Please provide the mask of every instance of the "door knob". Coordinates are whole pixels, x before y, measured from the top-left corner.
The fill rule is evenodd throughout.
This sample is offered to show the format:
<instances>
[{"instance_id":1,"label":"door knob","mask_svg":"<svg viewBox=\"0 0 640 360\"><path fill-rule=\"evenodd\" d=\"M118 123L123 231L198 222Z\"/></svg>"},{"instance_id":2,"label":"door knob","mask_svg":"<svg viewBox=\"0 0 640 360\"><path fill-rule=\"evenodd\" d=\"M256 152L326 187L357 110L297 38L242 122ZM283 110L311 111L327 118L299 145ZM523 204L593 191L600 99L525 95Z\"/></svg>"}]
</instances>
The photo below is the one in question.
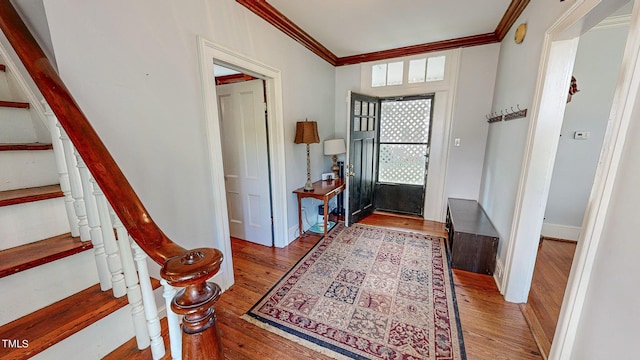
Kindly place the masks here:
<instances>
[{"instance_id":1,"label":"door knob","mask_svg":"<svg viewBox=\"0 0 640 360\"><path fill-rule=\"evenodd\" d=\"M355 173L354 172L349 172L349 176L353 176L351 177L355 176Z\"/></svg>"},{"instance_id":2,"label":"door knob","mask_svg":"<svg viewBox=\"0 0 640 360\"><path fill-rule=\"evenodd\" d=\"M349 164L348 166L351 170L352 168L353 170L354 166L353 164Z\"/></svg>"}]
</instances>

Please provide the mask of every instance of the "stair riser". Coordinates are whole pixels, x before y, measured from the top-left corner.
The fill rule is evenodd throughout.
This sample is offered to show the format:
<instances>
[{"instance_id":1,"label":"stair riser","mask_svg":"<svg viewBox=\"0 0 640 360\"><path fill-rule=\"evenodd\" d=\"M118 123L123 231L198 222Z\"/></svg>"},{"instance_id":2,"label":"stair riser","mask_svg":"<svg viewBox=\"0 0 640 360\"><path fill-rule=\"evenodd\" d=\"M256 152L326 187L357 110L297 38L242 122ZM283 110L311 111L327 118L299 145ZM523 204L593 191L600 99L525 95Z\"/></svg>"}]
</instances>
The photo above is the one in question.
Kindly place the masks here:
<instances>
[{"instance_id":1,"label":"stair riser","mask_svg":"<svg viewBox=\"0 0 640 360\"><path fill-rule=\"evenodd\" d=\"M61 234L67 233L70 231L63 198L56 198L28 203L0 207L0 250L6 249L41 240Z\"/></svg>"},{"instance_id":2,"label":"stair riser","mask_svg":"<svg viewBox=\"0 0 640 360\"><path fill-rule=\"evenodd\" d=\"M132 323L130 305L127 306L115 312L93 324L87 328L58 343L30 359L34 360L38 359L43 360L90 359L100 359L108 354L130 339L135 336Z\"/></svg>"},{"instance_id":3,"label":"stair riser","mask_svg":"<svg viewBox=\"0 0 640 360\"><path fill-rule=\"evenodd\" d=\"M8 108L0 107L0 127L2 130L0 133L0 143L29 143L38 141L38 135L30 114L28 110L15 108Z\"/></svg>"},{"instance_id":4,"label":"stair riser","mask_svg":"<svg viewBox=\"0 0 640 360\"><path fill-rule=\"evenodd\" d=\"M104 357L135 336L131 316L131 306L128 305L123 308L115 312L95 323L85 329L54 345L48 349L31 358L33 360L56 360L79 359L99 359ZM157 304L161 305L165 302L162 298L162 288L158 288L154 292ZM159 309L159 318L167 317L163 307ZM168 347L165 352L169 354L170 350Z\"/></svg>"},{"instance_id":5,"label":"stair riser","mask_svg":"<svg viewBox=\"0 0 640 360\"><path fill-rule=\"evenodd\" d=\"M0 279L0 288L4 296L0 297L0 324L5 324L76 293L95 284L97 280L97 274L93 251L89 250L78 254L9 276Z\"/></svg>"},{"instance_id":6,"label":"stair riser","mask_svg":"<svg viewBox=\"0 0 640 360\"><path fill-rule=\"evenodd\" d=\"M0 191L10 190L56 184L59 184L59 176L57 172L53 150L40 150L36 151L0 151L0 169L4 169L0 173Z\"/></svg>"}]
</instances>

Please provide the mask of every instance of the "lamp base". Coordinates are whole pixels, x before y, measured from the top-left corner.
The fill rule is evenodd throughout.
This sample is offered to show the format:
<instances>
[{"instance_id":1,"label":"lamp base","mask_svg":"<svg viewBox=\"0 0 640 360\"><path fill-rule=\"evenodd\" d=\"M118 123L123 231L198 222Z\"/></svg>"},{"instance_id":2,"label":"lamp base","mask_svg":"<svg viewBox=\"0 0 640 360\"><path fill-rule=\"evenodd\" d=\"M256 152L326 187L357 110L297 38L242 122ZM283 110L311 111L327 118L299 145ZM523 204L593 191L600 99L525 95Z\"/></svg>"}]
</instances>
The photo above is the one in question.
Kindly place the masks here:
<instances>
[{"instance_id":1,"label":"lamp base","mask_svg":"<svg viewBox=\"0 0 640 360\"><path fill-rule=\"evenodd\" d=\"M334 179L338 179L339 177L339 172L340 168L337 164L337 155L333 155L333 165L331 169L333 171L334 175Z\"/></svg>"},{"instance_id":2,"label":"lamp base","mask_svg":"<svg viewBox=\"0 0 640 360\"><path fill-rule=\"evenodd\" d=\"M303 189L303 190L307 192L315 190L314 189L312 182L308 178L307 181L304 186Z\"/></svg>"}]
</instances>

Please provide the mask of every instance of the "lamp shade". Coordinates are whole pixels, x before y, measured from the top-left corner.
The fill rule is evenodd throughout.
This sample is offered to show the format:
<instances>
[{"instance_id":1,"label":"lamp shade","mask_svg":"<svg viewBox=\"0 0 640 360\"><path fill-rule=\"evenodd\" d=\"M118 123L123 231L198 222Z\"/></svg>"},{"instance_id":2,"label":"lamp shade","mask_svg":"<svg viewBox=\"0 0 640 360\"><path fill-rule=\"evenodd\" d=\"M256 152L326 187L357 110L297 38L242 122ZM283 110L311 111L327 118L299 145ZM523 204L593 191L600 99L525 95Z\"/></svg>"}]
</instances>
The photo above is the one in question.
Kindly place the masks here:
<instances>
[{"instance_id":1,"label":"lamp shade","mask_svg":"<svg viewBox=\"0 0 640 360\"><path fill-rule=\"evenodd\" d=\"M335 155L342 154L346 152L345 142L344 139L331 139L329 140L325 140L324 143L324 155Z\"/></svg>"},{"instance_id":2,"label":"lamp shade","mask_svg":"<svg viewBox=\"0 0 640 360\"><path fill-rule=\"evenodd\" d=\"M317 128L317 121L301 121L296 123L296 133L294 143L299 144L306 144L319 143L320 141Z\"/></svg>"}]
</instances>

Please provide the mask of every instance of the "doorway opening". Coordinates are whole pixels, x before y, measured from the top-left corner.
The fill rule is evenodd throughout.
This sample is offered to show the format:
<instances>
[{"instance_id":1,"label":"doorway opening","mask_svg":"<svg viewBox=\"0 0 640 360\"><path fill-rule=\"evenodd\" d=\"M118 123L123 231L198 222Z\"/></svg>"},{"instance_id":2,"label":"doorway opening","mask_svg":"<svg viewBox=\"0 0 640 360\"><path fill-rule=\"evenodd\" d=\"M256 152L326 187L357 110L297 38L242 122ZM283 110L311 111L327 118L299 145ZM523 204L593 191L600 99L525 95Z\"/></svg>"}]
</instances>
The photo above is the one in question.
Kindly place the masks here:
<instances>
[{"instance_id":1,"label":"doorway opening","mask_svg":"<svg viewBox=\"0 0 640 360\"><path fill-rule=\"evenodd\" d=\"M224 291L234 283L233 264L226 196L226 190L224 174L224 163L222 153L222 142L214 70L214 63L263 80L267 104L267 136L270 151L268 155L270 172L269 176L273 230L273 244L277 247L286 247L290 242L287 225L287 208L288 194L286 184L284 124L282 92L282 80L281 71L244 55L216 44L198 36L200 75L203 93L204 113L204 127L209 148L210 168L214 217L211 224L216 235L212 245L222 252L225 260L221 266L221 270L211 280L218 283Z\"/></svg>"},{"instance_id":2,"label":"doorway opening","mask_svg":"<svg viewBox=\"0 0 640 360\"><path fill-rule=\"evenodd\" d=\"M577 2L547 30L543 44L540 71L535 92L529 131L516 202L511 234L507 246L505 273L500 288L508 302L526 302L530 288L541 227L543 222L546 201L565 108L565 101L570 83L579 36L601 20L628 2L623 0L607 2L586 0ZM627 41L611 109L608 126L580 236L558 321L549 358L568 358L572 353L599 244L602 238L607 209L614 185L634 106L637 87L638 67L638 48L640 33L632 25ZM637 8L632 14L632 24L637 17Z\"/></svg>"},{"instance_id":3,"label":"doorway opening","mask_svg":"<svg viewBox=\"0 0 640 360\"><path fill-rule=\"evenodd\" d=\"M267 133L267 104L264 80L240 72L214 63L214 73L216 81L216 91L221 139L227 208L229 227L231 237L267 246L273 246L272 212L269 158L269 147Z\"/></svg>"},{"instance_id":4,"label":"doorway opening","mask_svg":"<svg viewBox=\"0 0 640 360\"><path fill-rule=\"evenodd\" d=\"M349 139L347 175L348 173L348 201L347 224L353 224L377 210L385 212L420 217L424 216L425 199L427 192L427 170L429 162L430 144L435 95L412 95L401 97L379 97L350 93Z\"/></svg>"},{"instance_id":5,"label":"doorway opening","mask_svg":"<svg viewBox=\"0 0 640 360\"><path fill-rule=\"evenodd\" d=\"M609 116L629 28L631 6L626 6L581 36L577 50L573 74L576 92L567 99L545 213L531 287L527 302L521 306L525 317L530 324L540 324L531 328L541 350L548 357L552 343L574 255L583 225L583 221L596 173L599 157L607 128ZM604 53L608 56L598 56Z\"/></svg>"},{"instance_id":6,"label":"doorway opening","mask_svg":"<svg viewBox=\"0 0 640 360\"><path fill-rule=\"evenodd\" d=\"M433 95L421 95L396 98L381 99L380 114L380 125L378 131L378 155L377 178L375 189L375 209L382 211L422 217L424 212L429 156Z\"/></svg>"}]
</instances>

